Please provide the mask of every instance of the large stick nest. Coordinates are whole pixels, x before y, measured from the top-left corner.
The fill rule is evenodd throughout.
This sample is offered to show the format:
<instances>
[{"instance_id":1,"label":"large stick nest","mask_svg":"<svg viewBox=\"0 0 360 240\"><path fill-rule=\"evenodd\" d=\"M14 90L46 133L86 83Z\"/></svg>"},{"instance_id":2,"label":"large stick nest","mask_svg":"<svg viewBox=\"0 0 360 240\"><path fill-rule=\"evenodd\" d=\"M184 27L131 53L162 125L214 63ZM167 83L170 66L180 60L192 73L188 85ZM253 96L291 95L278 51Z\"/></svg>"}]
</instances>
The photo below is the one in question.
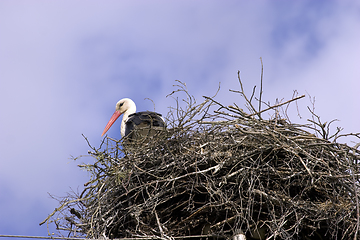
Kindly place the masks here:
<instances>
[{"instance_id":1,"label":"large stick nest","mask_svg":"<svg viewBox=\"0 0 360 240\"><path fill-rule=\"evenodd\" d=\"M98 238L102 236L113 238L140 237L163 238L196 235L211 235L219 238L230 237L241 230L249 238L264 235L268 239L355 239L359 231L359 169L360 150L335 142L340 136L339 132L330 137L328 124L322 124L319 117L313 113L312 125L295 125L277 115L269 120L262 120L260 108L257 112L242 90L238 92L245 98L250 114L235 106L226 107L212 98L206 97L204 102L197 104L182 85L178 85L180 91L186 92L186 106L181 108L181 102L176 100L178 106L172 109L167 117L168 131L146 141L123 146L121 141L106 138L101 149L92 148L90 154L96 159L94 164L80 165L91 173L91 179L80 194L70 194L65 198L59 199L61 204L47 220L69 236L85 236L89 238ZM268 108L272 111L278 109L282 103ZM171 96L180 92L174 91Z\"/></svg>"}]
</instances>

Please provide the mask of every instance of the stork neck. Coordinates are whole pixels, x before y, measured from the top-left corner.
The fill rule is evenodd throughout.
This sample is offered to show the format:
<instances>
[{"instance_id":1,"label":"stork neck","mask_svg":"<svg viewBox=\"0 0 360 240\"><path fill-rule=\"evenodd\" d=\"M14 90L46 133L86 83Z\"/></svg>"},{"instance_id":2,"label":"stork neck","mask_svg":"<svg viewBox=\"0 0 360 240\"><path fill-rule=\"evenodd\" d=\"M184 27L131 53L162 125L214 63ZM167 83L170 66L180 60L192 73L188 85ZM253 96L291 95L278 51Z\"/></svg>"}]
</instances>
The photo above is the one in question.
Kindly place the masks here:
<instances>
[{"instance_id":1,"label":"stork neck","mask_svg":"<svg viewBox=\"0 0 360 240\"><path fill-rule=\"evenodd\" d=\"M123 138L125 135L125 128L126 124L125 124L128 119L128 117L131 113L132 114L136 112L136 105L134 104L130 104L129 108L123 113L123 116L121 124L121 134Z\"/></svg>"}]
</instances>

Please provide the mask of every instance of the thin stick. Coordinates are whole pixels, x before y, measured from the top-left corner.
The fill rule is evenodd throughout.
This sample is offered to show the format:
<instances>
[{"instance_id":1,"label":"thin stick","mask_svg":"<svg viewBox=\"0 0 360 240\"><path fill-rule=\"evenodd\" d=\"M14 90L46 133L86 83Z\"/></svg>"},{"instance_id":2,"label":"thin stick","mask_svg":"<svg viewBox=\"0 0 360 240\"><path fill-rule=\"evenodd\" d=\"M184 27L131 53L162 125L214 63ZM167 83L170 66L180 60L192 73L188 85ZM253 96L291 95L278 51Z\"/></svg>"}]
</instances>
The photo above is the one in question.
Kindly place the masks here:
<instances>
[{"instance_id":1,"label":"thin stick","mask_svg":"<svg viewBox=\"0 0 360 240\"><path fill-rule=\"evenodd\" d=\"M158 216L156 210L154 211L157 223L161 234L161 237L164 238L164 234L163 230L161 226L161 224Z\"/></svg>"},{"instance_id":2,"label":"thin stick","mask_svg":"<svg viewBox=\"0 0 360 240\"><path fill-rule=\"evenodd\" d=\"M59 208L55 208L55 210L44 220L40 223L39 224L40 226L50 219L55 213L61 211L61 209L70 204L76 202L82 201L85 199L73 199L75 200L68 201L62 204Z\"/></svg>"},{"instance_id":3,"label":"thin stick","mask_svg":"<svg viewBox=\"0 0 360 240\"><path fill-rule=\"evenodd\" d=\"M259 115L259 114L274 108L284 105L291 102L295 101L304 97L306 96L304 95L297 97L293 99L287 101L283 103L277 104L270 107L259 112L254 113L247 116L248 117L250 117L255 115Z\"/></svg>"},{"instance_id":4,"label":"thin stick","mask_svg":"<svg viewBox=\"0 0 360 240\"><path fill-rule=\"evenodd\" d=\"M247 97L245 94L241 79L240 75L240 71L238 71L238 78L241 89L241 92L240 92L245 99L246 101L249 105L251 109L254 113L254 115L258 115L260 119L261 119L261 118L255 109L251 102Z\"/></svg>"},{"instance_id":5,"label":"thin stick","mask_svg":"<svg viewBox=\"0 0 360 240\"><path fill-rule=\"evenodd\" d=\"M261 81L259 99L259 116L261 116L261 109L262 97L263 89L262 91L263 83L263 64L262 57L260 57L261 65Z\"/></svg>"}]
</instances>

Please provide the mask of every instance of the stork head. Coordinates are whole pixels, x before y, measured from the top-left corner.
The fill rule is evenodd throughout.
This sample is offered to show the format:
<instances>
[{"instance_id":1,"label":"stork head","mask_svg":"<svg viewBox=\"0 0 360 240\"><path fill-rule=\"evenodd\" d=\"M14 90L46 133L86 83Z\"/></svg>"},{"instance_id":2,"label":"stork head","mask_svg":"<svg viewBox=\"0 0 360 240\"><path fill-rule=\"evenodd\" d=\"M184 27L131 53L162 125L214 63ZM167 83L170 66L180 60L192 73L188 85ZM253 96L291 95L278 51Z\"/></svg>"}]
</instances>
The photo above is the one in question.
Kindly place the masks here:
<instances>
[{"instance_id":1,"label":"stork head","mask_svg":"<svg viewBox=\"0 0 360 240\"><path fill-rule=\"evenodd\" d=\"M130 99L128 98L124 98L117 102L116 106L115 111L107 124L101 136L103 136L110 128L114 123L120 116L122 114L124 114L123 121L126 121L128 115L136 112L136 106L134 102Z\"/></svg>"},{"instance_id":2,"label":"stork head","mask_svg":"<svg viewBox=\"0 0 360 240\"><path fill-rule=\"evenodd\" d=\"M128 98L124 98L117 102L116 107L116 111L119 111L121 115L122 114L129 110L133 113L136 112L136 106L134 102L130 99Z\"/></svg>"}]
</instances>

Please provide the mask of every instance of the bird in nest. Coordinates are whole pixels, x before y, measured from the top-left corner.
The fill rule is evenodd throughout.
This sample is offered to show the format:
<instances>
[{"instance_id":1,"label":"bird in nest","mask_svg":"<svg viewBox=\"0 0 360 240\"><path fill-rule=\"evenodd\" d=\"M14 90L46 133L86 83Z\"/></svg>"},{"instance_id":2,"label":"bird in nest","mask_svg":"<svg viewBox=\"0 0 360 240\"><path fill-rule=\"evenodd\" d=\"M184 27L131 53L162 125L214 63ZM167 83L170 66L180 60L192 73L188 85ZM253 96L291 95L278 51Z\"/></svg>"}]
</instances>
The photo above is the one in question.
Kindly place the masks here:
<instances>
[{"instance_id":1,"label":"bird in nest","mask_svg":"<svg viewBox=\"0 0 360 240\"><path fill-rule=\"evenodd\" d=\"M166 124L161 114L155 112L147 111L140 112L136 112L136 107L135 102L128 98L124 98L117 102L116 106L115 111L110 119L107 124L101 136L102 136L106 133L119 117L123 114L120 130L121 136L130 142L147 139L166 130Z\"/></svg>"}]
</instances>

